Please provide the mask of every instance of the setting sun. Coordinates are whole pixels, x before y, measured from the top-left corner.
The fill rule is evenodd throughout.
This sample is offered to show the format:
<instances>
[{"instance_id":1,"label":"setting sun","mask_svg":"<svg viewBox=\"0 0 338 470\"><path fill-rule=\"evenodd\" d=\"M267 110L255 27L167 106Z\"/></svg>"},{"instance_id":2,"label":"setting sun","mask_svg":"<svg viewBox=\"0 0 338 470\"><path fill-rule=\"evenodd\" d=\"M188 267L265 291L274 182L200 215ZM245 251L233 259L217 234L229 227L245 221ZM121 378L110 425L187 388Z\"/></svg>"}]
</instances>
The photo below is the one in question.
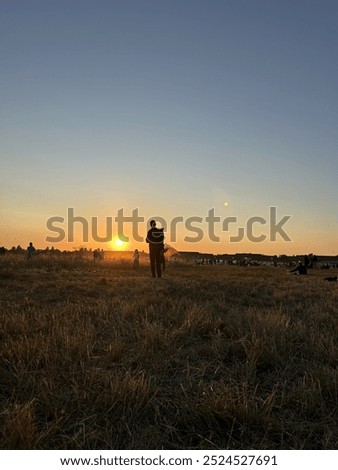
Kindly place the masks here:
<instances>
[{"instance_id":1,"label":"setting sun","mask_svg":"<svg viewBox=\"0 0 338 470\"><path fill-rule=\"evenodd\" d=\"M110 244L112 249L121 251L122 250L126 249L128 245L128 242L125 242L119 238L114 238L111 242Z\"/></svg>"}]
</instances>

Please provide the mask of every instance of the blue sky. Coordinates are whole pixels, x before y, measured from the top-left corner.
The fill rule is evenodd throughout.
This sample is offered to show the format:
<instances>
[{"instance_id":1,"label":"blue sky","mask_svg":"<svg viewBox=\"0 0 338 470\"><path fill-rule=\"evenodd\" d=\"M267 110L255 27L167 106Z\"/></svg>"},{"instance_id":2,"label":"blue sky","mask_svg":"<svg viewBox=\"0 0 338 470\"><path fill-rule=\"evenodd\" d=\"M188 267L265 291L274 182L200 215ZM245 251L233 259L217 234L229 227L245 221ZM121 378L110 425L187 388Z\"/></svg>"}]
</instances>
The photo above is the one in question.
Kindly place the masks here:
<instances>
[{"instance_id":1,"label":"blue sky","mask_svg":"<svg viewBox=\"0 0 338 470\"><path fill-rule=\"evenodd\" d=\"M337 254L338 220L336 180L338 172L337 151L338 5L335 1L215 1L106 1L12 1L0 1L1 112L0 117L0 154L2 170L0 176L1 246L26 245L32 238L37 246L46 246L46 220L53 215L65 216L69 206L79 215L104 218L113 215L123 206L127 212L137 207L144 218L159 214L168 219L178 216L205 216L212 206L220 217L237 216L242 225L252 216L267 216L270 206L277 206L279 215L293 215L286 227L293 242L253 243L247 240L233 245L225 233L220 244L213 244L206 240L194 247L178 239L175 248L219 252L304 253Z\"/></svg>"}]
</instances>

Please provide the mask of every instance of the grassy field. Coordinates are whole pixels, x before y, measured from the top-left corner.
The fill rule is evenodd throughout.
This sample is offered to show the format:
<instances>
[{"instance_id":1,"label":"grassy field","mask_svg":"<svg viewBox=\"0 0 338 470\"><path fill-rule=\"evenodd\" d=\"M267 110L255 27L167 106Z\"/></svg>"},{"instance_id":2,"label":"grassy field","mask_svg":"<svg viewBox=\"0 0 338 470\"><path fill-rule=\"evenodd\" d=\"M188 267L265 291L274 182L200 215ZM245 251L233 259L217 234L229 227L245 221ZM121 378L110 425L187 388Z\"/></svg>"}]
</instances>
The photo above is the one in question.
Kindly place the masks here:
<instances>
[{"instance_id":1,"label":"grassy field","mask_svg":"<svg viewBox=\"0 0 338 470\"><path fill-rule=\"evenodd\" d=\"M285 269L272 267L204 266L195 267L169 265L163 279L151 279L148 265L134 273L129 265L85 260L36 258L29 261L21 256L5 256L0 259L1 316L0 371L0 448L6 449L336 449L338 438L337 410L338 384L338 284L322 281L327 272L313 269L308 276L289 276Z\"/></svg>"}]
</instances>

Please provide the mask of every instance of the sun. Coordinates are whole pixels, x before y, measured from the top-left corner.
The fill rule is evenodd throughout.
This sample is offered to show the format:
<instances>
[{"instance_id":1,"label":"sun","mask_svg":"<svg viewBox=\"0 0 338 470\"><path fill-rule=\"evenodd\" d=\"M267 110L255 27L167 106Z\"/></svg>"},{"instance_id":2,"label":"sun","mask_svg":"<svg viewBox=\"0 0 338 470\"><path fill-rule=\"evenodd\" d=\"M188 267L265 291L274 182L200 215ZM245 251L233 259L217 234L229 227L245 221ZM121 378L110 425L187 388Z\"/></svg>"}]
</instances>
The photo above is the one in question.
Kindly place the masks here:
<instances>
[{"instance_id":1,"label":"sun","mask_svg":"<svg viewBox=\"0 0 338 470\"><path fill-rule=\"evenodd\" d=\"M120 251L124 250L128 245L128 242L126 242L117 237L111 240L113 241L110 242L112 249Z\"/></svg>"}]
</instances>

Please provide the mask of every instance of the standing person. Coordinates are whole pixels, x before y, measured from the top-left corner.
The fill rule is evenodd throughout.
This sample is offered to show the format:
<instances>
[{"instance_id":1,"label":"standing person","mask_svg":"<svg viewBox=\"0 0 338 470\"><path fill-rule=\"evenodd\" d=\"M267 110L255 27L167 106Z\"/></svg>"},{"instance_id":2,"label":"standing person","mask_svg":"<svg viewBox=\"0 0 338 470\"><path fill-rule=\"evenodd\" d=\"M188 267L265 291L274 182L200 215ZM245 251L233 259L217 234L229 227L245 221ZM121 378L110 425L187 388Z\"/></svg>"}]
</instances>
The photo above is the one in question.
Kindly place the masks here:
<instances>
[{"instance_id":1,"label":"standing person","mask_svg":"<svg viewBox=\"0 0 338 470\"><path fill-rule=\"evenodd\" d=\"M139 266L139 259L140 255L138 249L135 249L132 257L133 259L133 269L138 270Z\"/></svg>"},{"instance_id":2,"label":"standing person","mask_svg":"<svg viewBox=\"0 0 338 470\"><path fill-rule=\"evenodd\" d=\"M160 260L162 272L166 271L165 270L165 257L164 252L165 254L165 249L162 249L161 252L161 256Z\"/></svg>"},{"instance_id":3,"label":"standing person","mask_svg":"<svg viewBox=\"0 0 338 470\"><path fill-rule=\"evenodd\" d=\"M35 247L34 247L32 242L30 242L28 247L27 248L27 257L28 259L35 255L36 254L36 250Z\"/></svg>"},{"instance_id":4,"label":"standing person","mask_svg":"<svg viewBox=\"0 0 338 470\"><path fill-rule=\"evenodd\" d=\"M167 245L163 245L163 249L161 251L161 264L162 272L166 271L165 270L166 264L165 253L169 250L169 246Z\"/></svg>"},{"instance_id":5,"label":"standing person","mask_svg":"<svg viewBox=\"0 0 338 470\"><path fill-rule=\"evenodd\" d=\"M156 221L151 219L150 223L150 227L151 227L148 231L146 241L149 245L150 261L152 277L156 277L160 278L162 277L161 264L161 255L164 249L164 242L163 244L164 239L163 228L160 229L156 227Z\"/></svg>"}]
</instances>

